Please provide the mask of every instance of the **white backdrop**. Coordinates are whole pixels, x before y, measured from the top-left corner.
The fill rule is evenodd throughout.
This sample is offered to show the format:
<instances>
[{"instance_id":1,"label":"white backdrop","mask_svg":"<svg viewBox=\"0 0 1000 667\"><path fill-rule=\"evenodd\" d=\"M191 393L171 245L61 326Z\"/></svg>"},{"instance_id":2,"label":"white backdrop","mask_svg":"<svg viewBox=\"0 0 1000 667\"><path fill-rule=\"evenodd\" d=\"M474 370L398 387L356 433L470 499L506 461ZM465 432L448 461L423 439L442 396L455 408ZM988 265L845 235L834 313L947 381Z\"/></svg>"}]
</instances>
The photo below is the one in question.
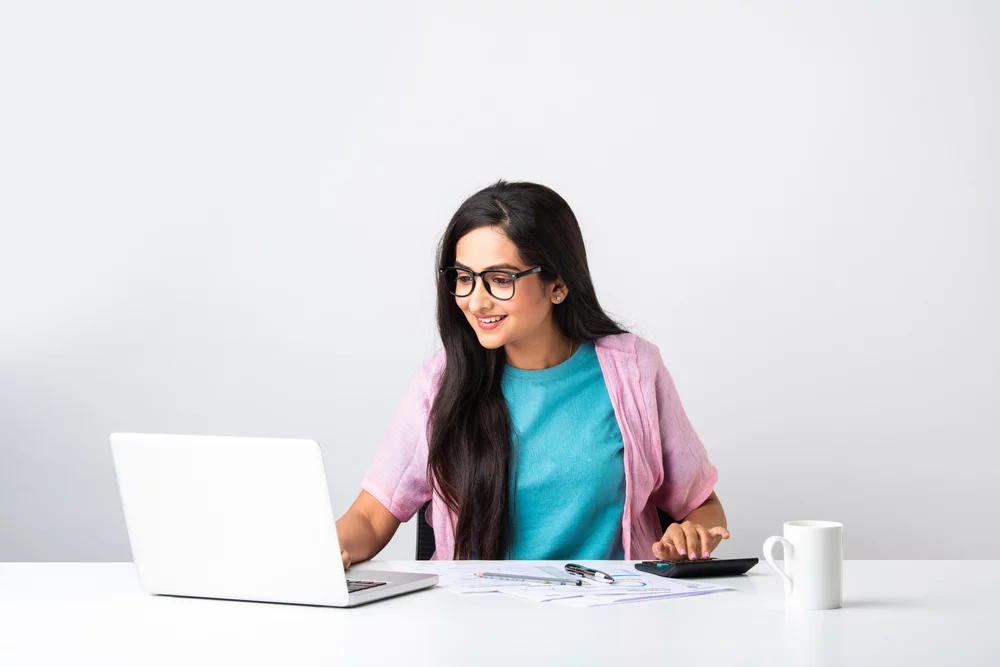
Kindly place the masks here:
<instances>
[{"instance_id":1,"label":"white backdrop","mask_svg":"<svg viewBox=\"0 0 1000 667\"><path fill-rule=\"evenodd\" d=\"M130 554L107 438L113 430L317 438L324 448L336 514L348 507L410 377L437 347L432 282L435 243L463 198L499 178L542 182L566 197L580 220L599 297L609 312L660 347L692 421L715 462L733 537L717 555L758 555L762 541L792 518L843 520L847 558L998 558L995 409L1000 399L998 232L1000 10L990 2L684 3L223 3L7 3L0 32L0 560L129 560ZM384 556L411 557L413 524L403 526Z\"/></svg>"}]
</instances>

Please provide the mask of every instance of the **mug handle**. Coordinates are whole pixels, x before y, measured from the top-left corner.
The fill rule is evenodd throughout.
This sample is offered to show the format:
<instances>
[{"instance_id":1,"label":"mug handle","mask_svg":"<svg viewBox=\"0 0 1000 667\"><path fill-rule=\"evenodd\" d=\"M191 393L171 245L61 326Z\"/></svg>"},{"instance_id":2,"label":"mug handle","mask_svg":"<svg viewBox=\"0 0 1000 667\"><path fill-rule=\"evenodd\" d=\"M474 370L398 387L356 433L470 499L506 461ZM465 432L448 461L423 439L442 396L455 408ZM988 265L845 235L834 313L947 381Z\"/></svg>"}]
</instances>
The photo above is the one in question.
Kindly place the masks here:
<instances>
[{"instance_id":1,"label":"mug handle","mask_svg":"<svg viewBox=\"0 0 1000 667\"><path fill-rule=\"evenodd\" d=\"M773 536L766 539L763 548L765 559L784 581L786 593L791 593L793 585L793 581L783 569L779 568L775 561L773 554L774 545L782 543L786 563L794 548L792 543L783 537L779 536Z\"/></svg>"}]
</instances>

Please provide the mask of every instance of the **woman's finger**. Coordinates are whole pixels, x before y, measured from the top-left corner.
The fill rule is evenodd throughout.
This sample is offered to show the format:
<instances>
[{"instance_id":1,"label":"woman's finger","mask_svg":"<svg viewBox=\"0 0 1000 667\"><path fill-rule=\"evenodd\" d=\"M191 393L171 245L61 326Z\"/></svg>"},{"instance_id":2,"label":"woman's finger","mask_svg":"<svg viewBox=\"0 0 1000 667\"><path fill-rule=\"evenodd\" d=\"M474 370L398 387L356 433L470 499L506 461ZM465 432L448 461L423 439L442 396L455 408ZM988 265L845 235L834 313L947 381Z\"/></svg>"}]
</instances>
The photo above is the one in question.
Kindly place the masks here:
<instances>
[{"instance_id":1,"label":"woman's finger","mask_svg":"<svg viewBox=\"0 0 1000 667\"><path fill-rule=\"evenodd\" d=\"M714 550L714 546L711 542L708 532L701 524L696 524L695 527L700 539L700 544L698 556L706 559L710 557L710 552Z\"/></svg>"},{"instance_id":2,"label":"woman's finger","mask_svg":"<svg viewBox=\"0 0 1000 667\"><path fill-rule=\"evenodd\" d=\"M695 560L699 558L700 538L694 526L689 520L680 525L685 535L687 546L687 552L688 558Z\"/></svg>"},{"instance_id":3,"label":"woman's finger","mask_svg":"<svg viewBox=\"0 0 1000 667\"><path fill-rule=\"evenodd\" d=\"M682 532L678 530L675 524L671 524L658 542L654 544L654 553L660 560L674 560L678 559L678 547L676 543L676 539L678 535L683 536Z\"/></svg>"},{"instance_id":4,"label":"woman's finger","mask_svg":"<svg viewBox=\"0 0 1000 667\"><path fill-rule=\"evenodd\" d=\"M655 557L659 560L678 560L679 558L677 552L672 543L664 543L664 541L653 543L653 552Z\"/></svg>"},{"instance_id":5,"label":"woman's finger","mask_svg":"<svg viewBox=\"0 0 1000 667\"><path fill-rule=\"evenodd\" d=\"M708 530L711 541L711 550L714 551L719 545L723 539L729 539L729 532L725 527L717 526Z\"/></svg>"},{"instance_id":6,"label":"woman's finger","mask_svg":"<svg viewBox=\"0 0 1000 667\"><path fill-rule=\"evenodd\" d=\"M687 548L687 538L681 524L674 523L669 526L665 535L673 545L679 556L684 556L688 553Z\"/></svg>"},{"instance_id":7,"label":"woman's finger","mask_svg":"<svg viewBox=\"0 0 1000 667\"><path fill-rule=\"evenodd\" d=\"M709 529L709 534L718 537L722 539L729 539L730 535L728 529L721 526L717 526Z\"/></svg>"},{"instance_id":8,"label":"woman's finger","mask_svg":"<svg viewBox=\"0 0 1000 667\"><path fill-rule=\"evenodd\" d=\"M342 562L344 569L350 568L351 563L351 559L349 554L345 549L341 549Z\"/></svg>"}]
</instances>

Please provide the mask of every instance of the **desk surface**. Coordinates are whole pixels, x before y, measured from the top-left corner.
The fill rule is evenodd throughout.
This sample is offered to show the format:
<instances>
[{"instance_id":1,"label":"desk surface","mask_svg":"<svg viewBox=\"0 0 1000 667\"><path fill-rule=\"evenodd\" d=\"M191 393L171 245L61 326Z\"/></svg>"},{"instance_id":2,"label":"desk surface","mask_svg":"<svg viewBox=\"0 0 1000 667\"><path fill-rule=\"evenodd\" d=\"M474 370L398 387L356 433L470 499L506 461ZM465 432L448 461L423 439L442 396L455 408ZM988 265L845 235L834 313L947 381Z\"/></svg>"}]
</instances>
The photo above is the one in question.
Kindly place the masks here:
<instances>
[{"instance_id":1,"label":"desk surface","mask_svg":"<svg viewBox=\"0 0 1000 667\"><path fill-rule=\"evenodd\" d=\"M440 587L353 609L344 609L148 596L140 592L131 563L0 563L0 665L48 664L53 657L102 658L101 664L231 664L346 665L385 664L403 667L426 665L669 665L704 667L715 665L1000 665L1000 561L845 561L845 606L841 610L797 612L784 610L781 582L762 560L748 575L716 580L739 590L703 596L579 610L496 595L460 596ZM366 563L351 569L407 569L406 561Z\"/></svg>"}]
</instances>

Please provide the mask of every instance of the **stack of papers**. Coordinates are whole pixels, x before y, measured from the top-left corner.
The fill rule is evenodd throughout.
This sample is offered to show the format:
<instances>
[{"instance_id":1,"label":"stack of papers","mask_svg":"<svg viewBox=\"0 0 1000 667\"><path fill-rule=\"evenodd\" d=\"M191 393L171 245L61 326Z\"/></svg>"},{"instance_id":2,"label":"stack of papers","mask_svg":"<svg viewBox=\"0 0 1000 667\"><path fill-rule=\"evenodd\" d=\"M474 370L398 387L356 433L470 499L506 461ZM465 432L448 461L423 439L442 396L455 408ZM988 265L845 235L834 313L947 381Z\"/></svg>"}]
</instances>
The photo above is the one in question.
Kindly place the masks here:
<instances>
[{"instance_id":1,"label":"stack of papers","mask_svg":"<svg viewBox=\"0 0 1000 667\"><path fill-rule=\"evenodd\" d=\"M725 586L681 579L668 579L621 566L597 568L615 578L614 583L605 583L584 579L582 586L564 585L547 585L543 583L479 577L477 573L487 571L513 575L548 576L563 578L572 577L558 565L534 565L503 562L421 561L414 564L407 563L407 569L439 575L439 584L460 595L498 593L530 601L578 607L587 607L628 603L659 599L701 595L734 589Z\"/></svg>"}]
</instances>

